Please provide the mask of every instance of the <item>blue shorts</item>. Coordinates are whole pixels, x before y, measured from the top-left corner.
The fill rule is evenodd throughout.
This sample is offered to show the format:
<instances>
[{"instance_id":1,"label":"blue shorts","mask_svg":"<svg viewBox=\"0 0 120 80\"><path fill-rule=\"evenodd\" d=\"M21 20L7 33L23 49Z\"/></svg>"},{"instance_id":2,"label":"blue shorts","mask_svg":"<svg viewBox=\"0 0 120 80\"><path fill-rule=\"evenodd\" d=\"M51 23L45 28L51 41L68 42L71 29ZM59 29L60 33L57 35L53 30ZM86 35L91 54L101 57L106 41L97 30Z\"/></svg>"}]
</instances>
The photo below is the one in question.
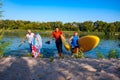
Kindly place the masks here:
<instances>
[{"instance_id":1,"label":"blue shorts","mask_svg":"<svg viewBox=\"0 0 120 80\"><path fill-rule=\"evenodd\" d=\"M71 49L79 48L79 46L76 46Z\"/></svg>"}]
</instances>

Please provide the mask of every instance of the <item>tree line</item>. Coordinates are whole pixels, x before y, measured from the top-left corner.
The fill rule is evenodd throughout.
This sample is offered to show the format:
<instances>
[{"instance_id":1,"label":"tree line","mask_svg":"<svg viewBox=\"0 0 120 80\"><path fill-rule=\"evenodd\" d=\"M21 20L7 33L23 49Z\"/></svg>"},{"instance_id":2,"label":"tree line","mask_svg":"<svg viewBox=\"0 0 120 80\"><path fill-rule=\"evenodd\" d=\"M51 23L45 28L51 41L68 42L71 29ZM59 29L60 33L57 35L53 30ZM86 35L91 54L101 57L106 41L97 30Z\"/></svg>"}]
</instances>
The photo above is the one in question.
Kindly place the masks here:
<instances>
[{"instance_id":1,"label":"tree line","mask_svg":"<svg viewBox=\"0 0 120 80\"><path fill-rule=\"evenodd\" d=\"M120 30L120 21L112 22L109 23L101 21L92 22L92 21L79 22L75 22L69 23L71 22L65 23L60 22L62 21L50 22L33 22L29 21L17 20L0 20L0 29L4 28L7 29L12 30L17 29L24 30L28 29L37 30L52 30L56 27L58 27L62 30L67 31L78 31L93 32L119 32Z\"/></svg>"}]
</instances>

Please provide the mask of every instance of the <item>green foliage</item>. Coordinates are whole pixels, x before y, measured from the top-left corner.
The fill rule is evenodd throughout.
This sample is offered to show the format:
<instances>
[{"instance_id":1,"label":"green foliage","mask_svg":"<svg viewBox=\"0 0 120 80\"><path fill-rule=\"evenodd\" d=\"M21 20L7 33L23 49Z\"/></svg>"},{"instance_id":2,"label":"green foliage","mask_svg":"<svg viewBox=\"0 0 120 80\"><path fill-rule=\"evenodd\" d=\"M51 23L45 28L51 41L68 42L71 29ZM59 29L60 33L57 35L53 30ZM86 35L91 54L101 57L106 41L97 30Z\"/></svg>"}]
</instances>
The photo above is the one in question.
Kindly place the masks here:
<instances>
[{"instance_id":1,"label":"green foliage","mask_svg":"<svg viewBox=\"0 0 120 80\"><path fill-rule=\"evenodd\" d=\"M28 57L32 57L32 54L31 53L27 53L26 56Z\"/></svg>"},{"instance_id":2,"label":"green foliage","mask_svg":"<svg viewBox=\"0 0 120 80\"><path fill-rule=\"evenodd\" d=\"M116 25L116 30L114 31L119 32L120 32L120 22L116 21L117 22L114 22L115 27Z\"/></svg>"},{"instance_id":3,"label":"green foliage","mask_svg":"<svg viewBox=\"0 0 120 80\"><path fill-rule=\"evenodd\" d=\"M4 33L3 29L0 29L0 42L2 40Z\"/></svg>"},{"instance_id":4,"label":"green foliage","mask_svg":"<svg viewBox=\"0 0 120 80\"><path fill-rule=\"evenodd\" d=\"M4 29L1 29L0 32L0 57L4 57L4 54L7 49L6 46L7 48L10 44L9 40L8 42L2 41L2 40L4 33Z\"/></svg>"},{"instance_id":5,"label":"green foliage","mask_svg":"<svg viewBox=\"0 0 120 80\"><path fill-rule=\"evenodd\" d=\"M32 57L32 54L31 53L27 53L26 56L28 57ZM39 54L41 55L38 57L43 58L43 54Z\"/></svg>"},{"instance_id":6,"label":"green foliage","mask_svg":"<svg viewBox=\"0 0 120 80\"><path fill-rule=\"evenodd\" d=\"M82 24L84 28L87 32L92 32L94 28L93 25L94 23L91 21L85 21L87 22L83 22Z\"/></svg>"},{"instance_id":7,"label":"green foliage","mask_svg":"<svg viewBox=\"0 0 120 80\"><path fill-rule=\"evenodd\" d=\"M39 54L41 55L38 57L43 58L43 54Z\"/></svg>"},{"instance_id":8,"label":"green foliage","mask_svg":"<svg viewBox=\"0 0 120 80\"><path fill-rule=\"evenodd\" d=\"M54 57L50 57L50 62L53 62L54 61Z\"/></svg>"},{"instance_id":9,"label":"green foliage","mask_svg":"<svg viewBox=\"0 0 120 80\"><path fill-rule=\"evenodd\" d=\"M116 28L114 24L115 23L109 23L108 27L107 28L109 32L116 32Z\"/></svg>"},{"instance_id":10,"label":"green foliage","mask_svg":"<svg viewBox=\"0 0 120 80\"><path fill-rule=\"evenodd\" d=\"M81 31L94 32L92 31L97 32L105 32L106 35L106 32L111 32L115 31L113 32L118 32L120 31L120 27L119 24L120 26L120 21L115 22L111 23L109 23L101 21L91 22L93 21L86 21L82 23L78 22L68 23L70 22L66 23L63 23L59 21L55 22L34 22L19 20L0 20L0 29L4 28L7 29L9 28L10 30L19 29L25 30L29 29L36 30L52 30L56 27L58 27L62 30L67 31Z\"/></svg>"},{"instance_id":11,"label":"green foliage","mask_svg":"<svg viewBox=\"0 0 120 80\"><path fill-rule=\"evenodd\" d=\"M84 51L83 53L80 49L79 52L79 53L74 55L75 58L85 58L86 57L84 53Z\"/></svg>"},{"instance_id":12,"label":"green foliage","mask_svg":"<svg viewBox=\"0 0 120 80\"><path fill-rule=\"evenodd\" d=\"M2 41L4 33L4 26L3 28L1 27L5 24L2 24L1 20L0 19L0 59L2 57L4 57L4 54L7 49L6 47L11 43L7 42ZM2 0L0 0L0 9L2 8ZM2 15L2 12L4 11L0 10L0 18L1 19Z\"/></svg>"},{"instance_id":13,"label":"green foliage","mask_svg":"<svg viewBox=\"0 0 120 80\"><path fill-rule=\"evenodd\" d=\"M102 59L105 58L104 54L100 52L96 51L96 55L98 59Z\"/></svg>"},{"instance_id":14,"label":"green foliage","mask_svg":"<svg viewBox=\"0 0 120 80\"><path fill-rule=\"evenodd\" d=\"M114 50L110 50L108 53L108 58L118 58L119 57L118 52L116 49L112 49Z\"/></svg>"}]
</instances>

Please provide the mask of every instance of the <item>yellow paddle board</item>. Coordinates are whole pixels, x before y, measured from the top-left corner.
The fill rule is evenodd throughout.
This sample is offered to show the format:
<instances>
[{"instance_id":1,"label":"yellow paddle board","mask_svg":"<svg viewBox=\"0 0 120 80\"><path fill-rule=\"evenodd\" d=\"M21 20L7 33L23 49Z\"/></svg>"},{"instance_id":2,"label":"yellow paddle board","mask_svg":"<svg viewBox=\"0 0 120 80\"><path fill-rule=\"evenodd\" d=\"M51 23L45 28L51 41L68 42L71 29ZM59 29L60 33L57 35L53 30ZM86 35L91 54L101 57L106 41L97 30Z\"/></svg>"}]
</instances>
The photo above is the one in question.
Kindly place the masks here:
<instances>
[{"instance_id":1,"label":"yellow paddle board","mask_svg":"<svg viewBox=\"0 0 120 80\"><path fill-rule=\"evenodd\" d=\"M99 37L92 35L87 35L89 36L84 36L78 39L78 44L80 49L84 52L86 52L90 50L95 48L99 43L100 41Z\"/></svg>"},{"instance_id":2,"label":"yellow paddle board","mask_svg":"<svg viewBox=\"0 0 120 80\"><path fill-rule=\"evenodd\" d=\"M87 35L89 36L84 36L78 39L78 40L79 49L81 49L81 51L86 52L90 50L95 48L99 43L100 41L99 37L92 35ZM65 38L63 38L65 37L61 35L61 39L64 46L66 50L71 51L71 48L69 44L67 43Z\"/></svg>"}]
</instances>

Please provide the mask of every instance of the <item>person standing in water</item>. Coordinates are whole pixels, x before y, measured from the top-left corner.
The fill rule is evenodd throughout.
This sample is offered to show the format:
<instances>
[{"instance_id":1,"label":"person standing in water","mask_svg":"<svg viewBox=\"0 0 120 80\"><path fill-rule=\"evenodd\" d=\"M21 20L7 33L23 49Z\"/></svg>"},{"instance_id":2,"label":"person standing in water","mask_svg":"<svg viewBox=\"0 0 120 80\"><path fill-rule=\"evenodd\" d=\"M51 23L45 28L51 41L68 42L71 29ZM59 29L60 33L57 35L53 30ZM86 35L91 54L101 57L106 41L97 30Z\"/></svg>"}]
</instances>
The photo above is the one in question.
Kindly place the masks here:
<instances>
[{"instance_id":1,"label":"person standing in water","mask_svg":"<svg viewBox=\"0 0 120 80\"><path fill-rule=\"evenodd\" d=\"M58 53L60 57L64 56L62 54L62 44L61 35L63 34L61 30L60 31L58 27L55 27L55 31L53 31L50 37L50 41L52 41L53 36L55 39L55 41Z\"/></svg>"},{"instance_id":2,"label":"person standing in water","mask_svg":"<svg viewBox=\"0 0 120 80\"><path fill-rule=\"evenodd\" d=\"M76 32L74 32L74 35L69 38L68 41L69 45L71 45L72 50L72 57L74 56L73 52L74 53L76 54L74 55L78 55L79 49L78 42L79 36L78 38L78 33Z\"/></svg>"},{"instance_id":3,"label":"person standing in water","mask_svg":"<svg viewBox=\"0 0 120 80\"><path fill-rule=\"evenodd\" d=\"M36 58L40 56L40 52L42 47L42 39L39 33L37 33L34 37L34 39L32 41L32 57Z\"/></svg>"},{"instance_id":4,"label":"person standing in water","mask_svg":"<svg viewBox=\"0 0 120 80\"><path fill-rule=\"evenodd\" d=\"M32 42L34 38L35 34L31 32L31 30L26 31L28 32L25 36L22 41L22 45L24 43L25 39L27 39L30 47L30 52L32 52Z\"/></svg>"}]
</instances>

